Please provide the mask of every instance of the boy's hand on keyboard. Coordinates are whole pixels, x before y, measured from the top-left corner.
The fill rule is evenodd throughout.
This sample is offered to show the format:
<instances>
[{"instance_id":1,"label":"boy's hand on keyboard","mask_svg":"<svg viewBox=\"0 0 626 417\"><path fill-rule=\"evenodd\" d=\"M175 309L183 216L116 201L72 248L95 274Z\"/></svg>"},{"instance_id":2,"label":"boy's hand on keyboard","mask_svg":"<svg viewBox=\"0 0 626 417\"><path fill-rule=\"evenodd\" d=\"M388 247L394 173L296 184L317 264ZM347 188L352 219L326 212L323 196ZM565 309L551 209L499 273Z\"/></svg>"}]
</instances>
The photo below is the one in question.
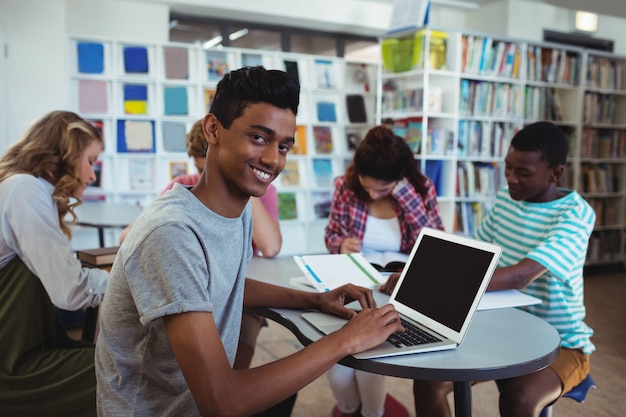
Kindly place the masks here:
<instances>
[{"instance_id":1,"label":"boy's hand on keyboard","mask_svg":"<svg viewBox=\"0 0 626 417\"><path fill-rule=\"evenodd\" d=\"M377 306L371 289L350 284L346 284L331 291L319 294L319 310L326 313L335 315L346 319L350 319L358 313L353 309L345 307L345 305L357 300L362 308L373 308Z\"/></svg>"},{"instance_id":2,"label":"boy's hand on keyboard","mask_svg":"<svg viewBox=\"0 0 626 417\"><path fill-rule=\"evenodd\" d=\"M397 312L391 304L388 304L379 308L365 308L348 321L338 332L345 336L345 340L351 344L351 353L357 353L374 347L385 341L393 332L403 332L404 330Z\"/></svg>"}]
</instances>

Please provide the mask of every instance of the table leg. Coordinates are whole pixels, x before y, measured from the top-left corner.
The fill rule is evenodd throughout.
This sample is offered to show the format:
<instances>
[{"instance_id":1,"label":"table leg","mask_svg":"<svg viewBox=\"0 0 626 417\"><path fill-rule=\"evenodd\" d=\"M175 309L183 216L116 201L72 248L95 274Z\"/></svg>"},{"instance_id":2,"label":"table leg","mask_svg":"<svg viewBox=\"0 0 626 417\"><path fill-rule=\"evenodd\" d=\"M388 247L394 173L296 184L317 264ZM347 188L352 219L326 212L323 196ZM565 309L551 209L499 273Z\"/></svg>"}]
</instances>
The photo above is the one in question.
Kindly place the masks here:
<instances>
[{"instance_id":1,"label":"table leg","mask_svg":"<svg viewBox=\"0 0 626 417\"><path fill-rule=\"evenodd\" d=\"M472 413L471 387L471 383L468 381L453 381L454 395L455 417L471 417Z\"/></svg>"}]
</instances>

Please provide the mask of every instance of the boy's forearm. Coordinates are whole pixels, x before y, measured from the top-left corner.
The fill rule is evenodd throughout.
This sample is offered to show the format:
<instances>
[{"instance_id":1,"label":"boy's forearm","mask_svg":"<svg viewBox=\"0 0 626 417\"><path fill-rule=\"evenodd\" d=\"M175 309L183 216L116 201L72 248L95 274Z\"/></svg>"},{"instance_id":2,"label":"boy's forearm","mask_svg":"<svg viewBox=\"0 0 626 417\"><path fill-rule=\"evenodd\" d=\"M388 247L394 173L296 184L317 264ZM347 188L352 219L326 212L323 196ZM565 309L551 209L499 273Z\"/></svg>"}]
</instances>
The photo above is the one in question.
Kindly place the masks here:
<instances>
[{"instance_id":1,"label":"boy's forearm","mask_svg":"<svg viewBox=\"0 0 626 417\"><path fill-rule=\"evenodd\" d=\"M246 279L244 298L244 306L250 308L259 307L282 308L315 309L319 309L320 305L320 294L316 292L303 291L281 286L271 284L249 278Z\"/></svg>"}]
</instances>

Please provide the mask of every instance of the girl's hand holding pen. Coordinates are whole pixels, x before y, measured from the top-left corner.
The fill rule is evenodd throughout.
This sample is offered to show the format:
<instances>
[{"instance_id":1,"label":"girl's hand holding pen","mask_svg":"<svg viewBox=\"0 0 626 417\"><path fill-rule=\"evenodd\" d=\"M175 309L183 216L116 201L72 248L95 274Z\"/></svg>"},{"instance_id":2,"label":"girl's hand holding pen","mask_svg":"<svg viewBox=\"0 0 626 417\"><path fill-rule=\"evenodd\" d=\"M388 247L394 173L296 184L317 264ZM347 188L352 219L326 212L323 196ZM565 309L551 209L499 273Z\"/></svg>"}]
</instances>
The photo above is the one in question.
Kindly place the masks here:
<instances>
[{"instance_id":1,"label":"girl's hand holding pen","mask_svg":"<svg viewBox=\"0 0 626 417\"><path fill-rule=\"evenodd\" d=\"M352 237L348 237L341 243L340 252L341 254L352 253L356 253L361 252L362 247L361 240L357 238Z\"/></svg>"}]
</instances>

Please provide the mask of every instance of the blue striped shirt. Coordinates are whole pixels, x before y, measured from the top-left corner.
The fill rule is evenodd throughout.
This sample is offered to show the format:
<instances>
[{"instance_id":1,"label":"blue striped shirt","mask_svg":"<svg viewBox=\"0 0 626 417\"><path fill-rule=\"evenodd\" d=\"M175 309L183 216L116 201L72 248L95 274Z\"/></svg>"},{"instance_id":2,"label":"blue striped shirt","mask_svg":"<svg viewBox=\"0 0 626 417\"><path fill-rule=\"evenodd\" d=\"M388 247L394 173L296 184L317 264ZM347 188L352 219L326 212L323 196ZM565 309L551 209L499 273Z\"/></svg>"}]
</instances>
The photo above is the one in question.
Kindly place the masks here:
<instances>
[{"instance_id":1,"label":"blue striped shirt","mask_svg":"<svg viewBox=\"0 0 626 417\"><path fill-rule=\"evenodd\" d=\"M498 267L513 266L524 258L534 260L546 268L547 272L537 278L521 291L541 299L542 303L522 308L529 312L545 320L555 327L561 336L561 346L565 348L579 349L586 354L592 353L596 348L589 339L594 331L583 322L586 312L583 298L583 270L589 239L595 223L595 214L592 208L577 192L569 190L561 190L567 194L559 199L549 202L533 203L513 200L509 194L508 189L504 188L498 192L494 205L476 231L476 238L498 244L504 249Z\"/></svg>"}]
</instances>

